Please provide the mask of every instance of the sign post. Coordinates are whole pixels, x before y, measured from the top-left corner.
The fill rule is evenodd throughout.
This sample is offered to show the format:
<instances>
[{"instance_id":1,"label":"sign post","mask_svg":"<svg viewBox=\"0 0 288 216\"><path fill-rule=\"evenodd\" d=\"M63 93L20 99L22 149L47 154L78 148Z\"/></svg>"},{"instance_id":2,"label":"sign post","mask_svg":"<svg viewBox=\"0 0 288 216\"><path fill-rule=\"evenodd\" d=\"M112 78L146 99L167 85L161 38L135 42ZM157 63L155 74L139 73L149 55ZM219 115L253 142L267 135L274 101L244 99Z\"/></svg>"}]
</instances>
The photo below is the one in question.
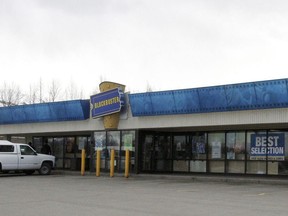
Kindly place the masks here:
<instances>
[{"instance_id":1,"label":"sign post","mask_svg":"<svg viewBox=\"0 0 288 216\"><path fill-rule=\"evenodd\" d=\"M85 150L83 147L81 154L81 175L84 176L85 172Z\"/></svg>"},{"instance_id":2,"label":"sign post","mask_svg":"<svg viewBox=\"0 0 288 216\"><path fill-rule=\"evenodd\" d=\"M128 178L129 176L129 168L130 162L129 164L130 160L130 156L129 151L130 150L126 149L125 154L125 177Z\"/></svg>"},{"instance_id":3,"label":"sign post","mask_svg":"<svg viewBox=\"0 0 288 216\"><path fill-rule=\"evenodd\" d=\"M111 153L110 164L110 177L114 177L114 166L115 154L115 150L113 149L111 149Z\"/></svg>"},{"instance_id":4,"label":"sign post","mask_svg":"<svg viewBox=\"0 0 288 216\"><path fill-rule=\"evenodd\" d=\"M97 150L96 159L96 176L99 177L100 175L101 160L101 150Z\"/></svg>"},{"instance_id":5,"label":"sign post","mask_svg":"<svg viewBox=\"0 0 288 216\"><path fill-rule=\"evenodd\" d=\"M124 140L125 159L125 177L128 178L129 176L130 159L130 151L132 151L133 145L132 140L133 142L133 138L132 134L126 134L126 136L125 134L123 138Z\"/></svg>"}]
</instances>

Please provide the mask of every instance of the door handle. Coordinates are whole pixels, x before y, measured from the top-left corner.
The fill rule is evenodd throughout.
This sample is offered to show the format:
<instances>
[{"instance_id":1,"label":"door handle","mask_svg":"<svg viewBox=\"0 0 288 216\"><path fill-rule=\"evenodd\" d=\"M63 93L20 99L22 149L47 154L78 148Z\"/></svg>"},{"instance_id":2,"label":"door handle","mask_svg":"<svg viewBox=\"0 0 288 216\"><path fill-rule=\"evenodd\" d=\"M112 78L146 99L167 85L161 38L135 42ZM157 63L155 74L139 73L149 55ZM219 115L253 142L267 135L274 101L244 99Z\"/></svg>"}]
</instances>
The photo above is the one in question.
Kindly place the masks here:
<instances>
[{"instance_id":1,"label":"door handle","mask_svg":"<svg viewBox=\"0 0 288 216\"><path fill-rule=\"evenodd\" d=\"M24 157L21 157L21 159L24 159Z\"/></svg>"}]
</instances>

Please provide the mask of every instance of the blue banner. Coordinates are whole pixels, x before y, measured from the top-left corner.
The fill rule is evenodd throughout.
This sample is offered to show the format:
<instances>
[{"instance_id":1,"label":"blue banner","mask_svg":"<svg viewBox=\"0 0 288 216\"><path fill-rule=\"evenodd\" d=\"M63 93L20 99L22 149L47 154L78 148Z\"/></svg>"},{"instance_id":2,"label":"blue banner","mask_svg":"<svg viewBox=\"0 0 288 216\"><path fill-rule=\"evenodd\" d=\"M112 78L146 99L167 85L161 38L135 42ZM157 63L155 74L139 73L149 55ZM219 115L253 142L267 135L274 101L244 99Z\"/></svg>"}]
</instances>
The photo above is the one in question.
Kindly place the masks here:
<instances>
[{"instance_id":1,"label":"blue banner","mask_svg":"<svg viewBox=\"0 0 288 216\"><path fill-rule=\"evenodd\" d=\"M90 114L89 112L90 104L89 100L70 100L72 101L67 101L44 103L26 105L22 105L7 107L0 107L0 124L13 124L51 122L67 121L71 121L84 120L89 119Z\"/></svg>"},{"instance_id":2,"label":"blue banner","mask_svg":"<svg viewBox=\"0 0 288 216\"><path fill-rule=\"evenodd\" d=\"M120 112L122 106L124 106L124 95L121 89L120 88L117 88L110 90L91 96L90 98L92 106L92 117L95 118L102 116L108 115L113 113Z\"/></svg>"},{"instance_id":3,"label":"blue banner","mask_svg":"<svg viewBox=\"0 0 288 216\"><path fill-rule=\"evenodd\" d=\"M147 116L164 115L187 114L196 113L219 112L246 110L282 108L288 108L288 79L280 79L278 80L263 81L217 86L177 90L152 92L129 94L129 99L133 116Z\"/></svg>"},{"instance_id":4,"label":"blue banner","mask_svg":"<svg viewBox=\"0 0 288 216\"><path fill-rule=\"evenodd\" d=\"M269 135L263 134L252 134L251 137L250 156L250 160L266 160L266 158L269 160L284 160L285 158L285 138L284 133L274 133Z\"/></svg>"}]
</instances>

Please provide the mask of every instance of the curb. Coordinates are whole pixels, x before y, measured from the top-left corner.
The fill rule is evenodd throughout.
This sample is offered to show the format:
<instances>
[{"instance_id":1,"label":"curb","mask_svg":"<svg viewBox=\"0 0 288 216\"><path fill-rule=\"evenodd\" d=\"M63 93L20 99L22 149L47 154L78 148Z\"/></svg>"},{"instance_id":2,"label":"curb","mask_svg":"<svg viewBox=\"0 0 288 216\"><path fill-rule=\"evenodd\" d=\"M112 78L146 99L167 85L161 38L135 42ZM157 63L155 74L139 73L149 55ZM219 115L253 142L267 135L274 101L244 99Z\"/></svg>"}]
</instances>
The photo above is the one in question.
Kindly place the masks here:
<instances>
[{"instance_id":1,"label":"curb","mask_svg":"<svg viewBox=\"0 0 288 216\"><path fill-rule=\"evenodd\" d=\"M204 182L219 182L236 184L258 184L281 185L288 185L288 176L275 177L265 176L232 176L210 175L178 175L172 174L174 175L164 174L131 174L127 179L144 180L168 180L181 181ZM52 173L54 175L77 176L81 176L81 172L79 171L58 170L54 170ZM105 177L111 178L109 172L102 172L98 178ZM123 173L114 173L114 177L119 178L125 178ZM84 176L95 176L95 172L86 171Z\"/></svg>"}]
</instances>

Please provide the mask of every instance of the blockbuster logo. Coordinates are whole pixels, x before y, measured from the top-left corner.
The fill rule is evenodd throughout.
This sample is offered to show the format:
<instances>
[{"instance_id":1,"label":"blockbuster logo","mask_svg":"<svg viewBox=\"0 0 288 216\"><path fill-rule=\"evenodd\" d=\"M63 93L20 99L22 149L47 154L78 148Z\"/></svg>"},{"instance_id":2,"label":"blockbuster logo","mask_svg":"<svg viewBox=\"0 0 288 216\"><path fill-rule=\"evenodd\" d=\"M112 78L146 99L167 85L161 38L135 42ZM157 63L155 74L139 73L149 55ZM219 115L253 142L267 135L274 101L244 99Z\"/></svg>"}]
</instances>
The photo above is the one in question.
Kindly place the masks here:
<instances>
[{"instance_id":1,"label":"blockbuster logo","mask_svg":"<svg viewBox=\"0 0 288 216\"><path fill-rule=\"evenodd\" d=\"M90 99L92 107L92 117L95 118L119 112L124 105L124 95L123 91L119 88L116 88L91 96Z\"/></svg>"}]
</instances>

